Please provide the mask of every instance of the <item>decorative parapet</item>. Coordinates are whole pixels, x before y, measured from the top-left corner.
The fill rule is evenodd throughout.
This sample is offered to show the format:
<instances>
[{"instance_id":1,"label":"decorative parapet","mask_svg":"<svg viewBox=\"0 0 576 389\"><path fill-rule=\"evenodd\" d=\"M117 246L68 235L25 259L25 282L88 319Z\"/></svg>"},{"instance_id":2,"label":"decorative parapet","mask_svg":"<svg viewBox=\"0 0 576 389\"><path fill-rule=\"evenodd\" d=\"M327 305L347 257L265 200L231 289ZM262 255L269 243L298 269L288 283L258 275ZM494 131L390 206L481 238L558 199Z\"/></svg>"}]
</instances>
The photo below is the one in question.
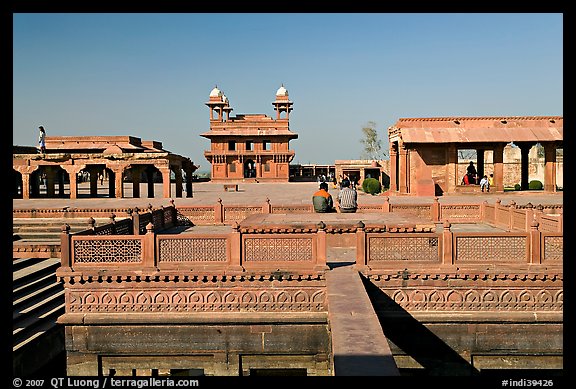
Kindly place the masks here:
<instances>
[{"instance_id":1,"label":"decorative parapet","mask_svg":"<svg viewBox=\"0 0 576 389\"><path fill-rule=\"evenodd\" d=\"M480 274L430 275L422 272L418 274L412 273L408 276L401 274L371 274L367 277L390 299L380 299L380 310L393 312L400 307L405 310L411 312L429 311L438 313L444 311L448 313L456 311L465 311L479 313L495 312L501 315L505 312L538 313L542 315L546 312L556 312L561 315L556 318L560 321L563 309L563 294L562 279L557 277L553 274ZM443 281L442 285L437 285L437 281Z\"/></svg>"},{"instance_id":2,"label":"decorative parapet","mask_svg":"<svg viewBox=\"0 0 576 389\"><path fill-rule=\"evenodd\" d=\"M315 277L303 278L287 279L267 274L233 277L212 275L183 277L163 275L152 277L135 277L131 279L114 279L111 284L101 282L97 279L86 278L83 284L66 284L66 314L85 313L143 313L210 312L228 313L233 312L327 312L327 306L325 280ZM278 280L282 281L280 285L276 284Z\"/></svg>"},{"instance_id":3,"label":"decorative parapet","mask_svg":"<svg viewBox=\"0 0 576 389\"><path fill-rule=\"evenodd\" d=\"M455 249L454 262L457 266L464 263L481 263L487 265L495 263L520 263L525 264L529 262L529 233L491 233L453 233L454 245Z\"/></svg>"},{"instance_id":4,"label":"decorative parapet","mask_svg":"<svg viewBox=\"0 0 576 389\"><path fill-rule=\"evenodd\" d=\"M383 205L360 205L357 213L397 212L416 216L436 222L447 220L452 223L466 223L482 221L506 229L528 231L532 215L536 215L540 228L544 232L561 232L563 215L562 210L562 205L550 205L534 207L530 204L519 206L503 206L498 199L493 206L485 202L478 204L440 204L436 198L432 204L390 204L388 197L383 197ZM219 198L217 204L213 206L181 206L176 209L174 204L175 216L164 213L164 224L185 225L212 225L225 224L230 225L235 222L239 222L252 215L269 213L276 214L314 213L312 204L280 205L273 205L268 202L262 206L225 206ZM132 217L135 209L127 208L78 209L65 207L60 209L13 209L13 218L55 218L106 217L113 213L119 217ZM158 210L154 211L149 216L146 211L142 213L138 210L141 220L139 227L140 233L144 233L145 226L148 222L152 221L156 229L162 228L161 217Z\"/></svg>"},{"instance_id":5,"label":"decorative parapet","mask_svg":"<svg viewBox=\"0 0 576 389\"><path fill-rule=\"evenodd\" d=\"M473 222L480 221L481 213L481 204L445 204L440 206L440 220L447 220L452 223L457 222Z\"/></svg>"}]
</instances>

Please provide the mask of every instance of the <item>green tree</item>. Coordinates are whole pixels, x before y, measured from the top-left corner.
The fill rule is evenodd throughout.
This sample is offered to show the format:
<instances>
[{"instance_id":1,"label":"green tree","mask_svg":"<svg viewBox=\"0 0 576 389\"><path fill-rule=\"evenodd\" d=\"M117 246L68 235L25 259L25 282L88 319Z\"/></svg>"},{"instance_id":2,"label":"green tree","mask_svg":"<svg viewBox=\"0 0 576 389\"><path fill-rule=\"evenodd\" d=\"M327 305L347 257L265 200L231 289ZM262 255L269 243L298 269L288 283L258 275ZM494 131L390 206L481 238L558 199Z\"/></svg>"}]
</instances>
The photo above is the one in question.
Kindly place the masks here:
<instances>
[{"instance_id":1,"label":"green tree","mask_svg":"<svg viewBox=\"0 0 576 389\"><path fill-rule=\"evenodd\" d=\"M363 138L359 141L363 144L364 148L362 155L364 159L378 160L383 159L386 153L382 151L382 142L379 138L376 129L376 123L370 120L362 129Z\"/></svg>"}]
</instances>

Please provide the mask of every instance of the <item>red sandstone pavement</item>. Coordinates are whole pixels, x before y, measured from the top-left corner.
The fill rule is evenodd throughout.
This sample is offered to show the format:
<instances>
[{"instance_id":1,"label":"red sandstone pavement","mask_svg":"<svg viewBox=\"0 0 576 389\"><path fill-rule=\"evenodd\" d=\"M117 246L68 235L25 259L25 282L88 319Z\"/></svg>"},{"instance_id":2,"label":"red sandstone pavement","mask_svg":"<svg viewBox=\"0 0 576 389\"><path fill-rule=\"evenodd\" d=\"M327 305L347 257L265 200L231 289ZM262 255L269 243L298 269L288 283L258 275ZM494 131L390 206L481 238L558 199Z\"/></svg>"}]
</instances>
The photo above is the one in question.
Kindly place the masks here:
<instances>
[{"instance_id":1,"label":"red sandstone pavement","mask_svg":"<svg viewBox=\"0 0 576 389\"><path fill-rule=\"evenodd\" d=\"M238 192L225 192L222 183L203 182L193 184L193 198L173 198L176 206L213 205L217 203L218 199L222 199L223 205L259 205L264 203L268 197L272 205L282 205L311 204L312 194L316 191L318 186L316 182L295 183L240 183ZM145 207L150 204L155 207L162 205L166 206L170 205L170 199L162 198L162 189L161 184L155 184L155 198L140 197L136 198L127 197L119 199L106 197L70 199L13 199L13 208L51 208L55 207L88 208ZM535 205L563 204L563 192L551 193L545 193L541 191L517 191L501 193L451 194L439 197L440 203L447 204L486 201L492 205L499 198L504 206L513 201L520 205L531 203ZM427 204L433 201L433 196L398 196L389 196L390 204L399 204L420 203ZM372 196L359 191L358 202L361 205L383 204L385 196L381 195ZM339 190L330 187L329 191L335 199ZM83 184L87 187L80 187L80 194L88 193L87 182ZM131 196L130 185L125 185L125 196ZM99 188L99 193L107 193L107 183ZM142 183L141 194L145 196L148 190ZM176 193L173 186L172 194Z\"/></svg>"}]
</instances>

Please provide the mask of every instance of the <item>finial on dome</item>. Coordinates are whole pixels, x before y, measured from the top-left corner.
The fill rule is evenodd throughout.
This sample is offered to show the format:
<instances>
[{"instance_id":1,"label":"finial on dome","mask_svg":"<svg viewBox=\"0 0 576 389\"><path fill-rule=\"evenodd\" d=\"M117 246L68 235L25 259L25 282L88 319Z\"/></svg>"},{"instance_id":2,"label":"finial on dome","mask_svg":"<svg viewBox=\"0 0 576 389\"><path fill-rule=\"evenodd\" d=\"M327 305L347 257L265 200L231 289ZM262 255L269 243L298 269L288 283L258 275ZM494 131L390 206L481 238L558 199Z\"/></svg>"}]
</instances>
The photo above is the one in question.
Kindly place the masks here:
<instances>
[{"instance_id":1,"label":"finial on dome","mask_svg":"<svg viewBox=\"0 0 576 389\"><path fill-rule=\"evenodd\" d=\"M210 93L210 97L220 97L222 96L222 92L218 89L217 84L212 90Z\"/></svg>"},{"instance_id":2,"label":"finial on dome","mask_svg":"<svg viewBox=\"0 0 576 389\"><path fill-rule=\"evenodd\" d=\"M280 88L277 90L276 95L277 96L288 96L288 92L282 83Z\"/></svg>"}]
</instances>

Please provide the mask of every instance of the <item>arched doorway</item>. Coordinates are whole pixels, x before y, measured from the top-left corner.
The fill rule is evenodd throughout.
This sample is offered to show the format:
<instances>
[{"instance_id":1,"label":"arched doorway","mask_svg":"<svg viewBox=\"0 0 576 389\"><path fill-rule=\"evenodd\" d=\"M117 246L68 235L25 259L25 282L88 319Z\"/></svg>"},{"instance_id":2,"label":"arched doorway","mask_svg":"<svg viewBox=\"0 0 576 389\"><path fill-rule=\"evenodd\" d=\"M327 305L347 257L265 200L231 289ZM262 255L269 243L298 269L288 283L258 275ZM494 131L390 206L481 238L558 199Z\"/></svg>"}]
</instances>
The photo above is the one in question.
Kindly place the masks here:
<instances>
[{"instance_id":1,"label":"arched doorway","mask_svg":"<svg viewBox=\"0 0 576 389\"><path fill-rule=\"evenodd\" d=\"M245 161L244 166L244 178L255 178L256 176L256 166L255 162L251 159L249 159Z\"/></svg>"}]
</instances>

